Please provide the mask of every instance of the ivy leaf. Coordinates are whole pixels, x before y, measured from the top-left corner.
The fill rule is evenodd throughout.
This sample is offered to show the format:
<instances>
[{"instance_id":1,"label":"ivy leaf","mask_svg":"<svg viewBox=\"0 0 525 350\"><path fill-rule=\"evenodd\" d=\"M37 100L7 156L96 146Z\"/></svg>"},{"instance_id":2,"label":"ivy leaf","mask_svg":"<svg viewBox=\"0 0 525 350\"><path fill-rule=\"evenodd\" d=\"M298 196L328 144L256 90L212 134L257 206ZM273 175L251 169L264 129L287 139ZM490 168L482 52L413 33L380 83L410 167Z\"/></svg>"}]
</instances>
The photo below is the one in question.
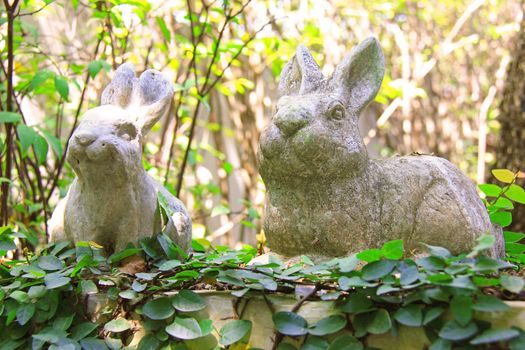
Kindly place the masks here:
<instances>
[{"instance_id":1,"label":"ivy leaf","mask_svg":"<svg viewBox=\"0 0 525 350\"><path fill-rule=\"evenodd\" d=\"M38 259L38 266L42 269L48 271L54 271L62 269L64 267L64 263L61 260L54 256L50 255L45 255L47 256L40 256Z\"/></svg>"},{"instance_id":2,"label":"ivy leaf","mask_svg":"<svg viewBox=\"0 0 525 350\"><path fill-rule=\"evenodd\" d=\"M111 321L110 321L104 325L104 330L109 331L107 332L119 333L127 330L131 328L131 325L128 320L127 320L123 318L118 318Z\"/></svg>"},{"instance_id":3,"label":"ivy leaf","mask_svg":"<svg viewBox=\"0 0 525 350\"><path fill-rule=\"evenodd\" d=\"M508 231L504 231L503 233L505 242L507 243L511 243L518 242L525 237L525 233L521 233Z\"/></svg>"},{"instance_id":4,"label":"ivy leaf","mask_svg":"<svg viewBox=\"0 0 525 350\"><path fill-rule=\"evenodd\" d=\"M335 333L339 331L345 327L347 322L346 318L341 315L331 315L319 321L313 326L308 329L308 333L318 336L322 336Z\"/></svg>"},{"instance_id":5,"label":"ivy leaf","mask_svg":"<svg viewBox=\"0 0 525 350\"><path fill-rule=\"evenodd\" d=\"M407 326L412 327L417 327L421 326L423 319L422 309L420 305L411 304L397 310L394 315L394 319L400 323Z\"/></svg>"},{"instance_id":6,"label":"ivy leaf","mask_svg":"<svg viewBox=\"0 0 525 350\"><path fill-rule=\"evenodd\" d=\"M452 346L452 343L448 340L437 338L431 345L429 348L429 350L451 350Z\"/></svg>"},{"instance_id":7,"label":"ivy leaf","mask_svg":"<svg viewBox=\"0 0 525 350\"><path fill-rule=\"evenodd\" d=\"M87 338L80 340L80 346L81 344L83 350L104 350L108 349L106 343L102 340L94 338Z\"/></svg>"},{"instance_id":8,"label":"ivy leaf","mask_svg":"<svg viewBox=\"0 0 525 350\"><path fill-rule=\"evenodd\" d=\"M478 185L479 189L488 197L497 197L501 194L502 190L502 188L497 185L493 184L482 184Z\"/></svg>"},{"instance_id":9,"label":"ivy leaf","mask_svg":"<svg viewBox=\"0 0 525 350\"><path fill-rule=\"evenodd\" d=\"M89 322L83 322L72 327L71 332L71 338L74 340L79 341L83 339L93 332L94 330L98 328L99 325L95 323Z\"/></svg>"},{"instance_id":10,"label":"ivy leaf","mask_svg":"<svg viewBox=\"0 0 525 350\"><path fill-rule=\"evenodd\" d=\"M166 332L174 337L185 340L194 339L201 337L202 333L201 328L198 322L193 318L188 318L176 317L173 323L165 327Z\"/></svg>"},{"instance_id":11,"label":"ivy leaf","mask_svg":"<svg viewBox=\"0 0 525 350\"><path fill-rule=\"evenodd\" d=\"M405 286L410 284L416 281L420 278L418 270L416 266L409 266L400 270L400 281L401 285Z\"/></svg>"},{"instance_id":12,"label":"ivy leaf","mask_svg":"<svg viewBox=\"0 0 525 350\"><path fill-rule=\"evenodd\" d=\"M423 321L423 325L426 325L436 319L443 314L444 310L444 308L440 307L433 307L426 312Z\"/></svg>"},{"instance_id":13,"label":"ivy leaf","mask_svg":"<svg viewBox=\"0 0 525 350\"><path fill-rule=\"evenodd\" d=\"M71 280L71 278L63 276L57 273L51 273L53 274L49 274L44 277L44 282L47 288L50 289L60 288L61 287L69 284Z\"/></svg>"},{"instance_id":14,"label":"ivy leaf","mask_svg":"<svg viewBox=\"0 0 525 350\"><path fill-rule=\"evenodd\" d=\"M499 212L490 213L489 215L491 222L500 225L501 227L505 227L509 226L512 222L512 215L510 212L502 211L497 211Z\"/></svg>"},{"instance_id":15,"label":"ivy leaf","mask_svg":"<svg viewBox=\"0 0 525 350\"><path fill-rule=\"evenodd\" d=\"M206 303L202 297L195 293L191 291L187 290L182 290L173 298L172 303L173 307L179 311L184 312L191 312L201 310L206 307Z\"/></svg>"},{"instance_id":16,"label":"ivy leaf","mask_svg":"<svg viewBox=\"0 0 525 350\"><path fill-rule=\"evenodd\" d=\"M389 260L383 260L379 261L371 262L362 268L362 278L368 281L372 280L376 280L381 278L389 274L396 266L394 262Z\"/></svg>"},{"instance_id":17,"label":"ivy leaf","mask_svg":"<svg viewBox=\"0 0 525 350\"><path fill-rule=\"evenodd\" d=\"M449 250L443 247L430 245L423 243L422 243L428 250L431 255L445 258L452 256L452 255Z\"/></svg>"},{"instance_id":18,"label":"ivy leaf","mask_svg":"<svg viewBox=\"0 0 525 350\"><path fill-rule=\"evenodd\" d=\"M160 342L154 334L148 334L142 338L139 343L137 347L137 350L143 350L158 349L160 344Z\"/></svg>"},{"instance_id":19,"label":"ivy leaf","mask_svg":"<svg viewBox=\"0 0 525 350\"><path fill-rule=\"evenodd\" d=\"M515 184L511 184L505 193L505 196L514 201L523 204L525 204L525 191L522 187Z\"/></svg>"},{"instance_id":20,"label":"ivy leaf","mask_svg":"<svg viewBox=\"0 0 525 350\"><path fill-rule=\"evenodd\" d=\"M29 303L30 301L28 294L26 292L18 290L14 291L8 296L11 298L15 300L20 303Z\"/></svg>"},{"instance_id":21,"label":"ivy leaf","mask_svg":"<svg viewBox=\"0 0 525 350\"><path fill-rule=\"evenodd\" d=\"M145 304L142 309L143 313L149 318L153 320L163 320L168 318L172 316L175 311L172 305L172 301L168 298L164 297L161 297L150 301Z\"/></svg>"},{"instance_id":22,"label":"ivy leaf","mask_svg":"<svg viewBox=\"0 0 525 350\"><path fill-rule=\"evenodd\" d=\"M341 290L348 290L352 287L372 287L377 285L377 283L372 283L368 282L357 276L350 277L342 276L338 279L338 283Z\"/></svg>"},{"instance_id":23,"label":"ivy leaf","mask_svg":"<svg viewBox=\"0 0 525 350\"><path fill-rule=\"evenodd\" d=\"M380 260L383 256L383 254L382 250L376 249L370 249L361 252L356 255L358 259L359 259L366 262L372 262Z\"/></svg>"},{"instance_id":24,"label":"ivy leaf","mask_svg":"<svg viewBox=\"0 0 525 350\"><path fill-rule=\"evenodd\" d=\"M445 324L439 332L439 336L444 339L454 341L458 341L470 338L478 331L476 324L472 322L464 326L461 325L454 320L451 320Z\"/></svg>"},{"instance_id":25,"label":"ivy leaf","mask_svg":"<svg viewBox=\"0 0 525 350\"><path fill-rule=\"evenodd\" d=\"M340 336L333 340L333 341L328 348L328 350L363 350L364 348L363 344L356 338L354 336L347 334L345 334Z\"/></svg>"},{"instance_id":26,"label":"ivy leaf","mask_svg":"<svg viewBox=\"0 0 525 350\"><path fill-rule=\"evenodd\" d=\"M520 335L520 332L515 329L506 328L508 329L490 329L485 331L481 334L477 336L470 341L470 344L475 345L494 343L508 340L516 337Z\"/></svg>"},{"instance_id":27,"label":"ivy leaf","mask_svg":"<svg viewBox=\"0 0 525 350\"><path fill-rule=\"evenodd\" d=\"M491 295L478 295L476 303L473 305L473 309L477 311L488 312L507 311L510 307L505 303L496 297Z\"/></svg>"},{"instance_id":28,"label":"ivy leaf","mask_svg":"<svg viewBox=\"0 0 525 350\"><path fill-rule=\"evenodd\" d=\"M358 293L353 293L348 296L345 300L344 304L340 306L342 312L355 314L360 313L365 311L369 311L373 304L371 300L367 298L367 296L362 293L356 292Z\"/></svg>"},{"instance_id":29,"label":"ivy leaf","mask_svg":"<svg viewBox=\"0 0 525 350\"><path fill-rule=\"evenodd\" d=\"M507 169L494 169L493 168L492 173L496 179L502 182L507 183L512 183L514 180L514 173L511 171Z\"/></svg>"},{"instance_id":30,"label":"ivy leaf","mask_svg":"<svg viewBox=\"0 0 525 350\"><path fill-rule=\"evenodd\" d=\"M275 326L277 330L281 333L285 335L294 336L298 336L307 334L308 330L307 321L302 317L295 313L286 311L282 311L274 314L272 318Z\"/></svg>"},{"instance_id":31,"label":"ivy leaf","mask_svg":"<svg viewBox=\"0 0 525 350\"><path fill-rule=\"evenodd\" d=\"M220 338L218 343L223 346L227 346L235 343L239 341L245 337L251 332L252 326L251 321L245 320L235 320L227 323L219 330L219 334Z\"/></svg>"},{"instance_id":32,"label":"ivy leaf","mask_svg":"<svg viewBox=\"0 0 525 350\"><path fill-rule=\"evenodd\" d=\"M472 309L472 300L470 296L464 295L456 295L452 300L450 306L453 317L461 326L465 326L471 321L473 312Z\"/></svg>"},{"instance_id":33,"label":"ivy leaf","mask_svg":"<svg viewBox=\"0 0 525 350\"><path fill-rule=\"evenodd\" d=\"M389 314L387 310L381 308L370 313L366 314L362 314L364 317L366 331L372 334L382 334L387 332L392 326L391 320Z\"/></svg>"},{"instance_id":34,"label":"ivy leaf","mask_svg":"<svg viewBox=\"0 0 525 350\"><path fill-rule=\"evenodd\" d=\"M34 315L35 313L35 304L30 303L19 306L16 313L16 318L18 323L22 326L23 326L29 322Z\"/></svg>"},{"instance_id":35,"label":"ivy leaf","mask_svg":"<svg viewBox=\"0 0 525 350\"><path fill-rule=\"evenodd\" d=\"M403 240L399 239L400 240L393 240L385 243L382 248L382 253L385 258L393 260L397 260L402 258L404 253Z\"/></svg>"},{"instance_id":36,"label":"ivy leaf","mask_svg":"<svg viewBox=\"0 0 525 350\"><path fill-rule=\"evenodd\" d=\"M503 275L501 276L500 277L500 282L502 286L502 287L511 292L516 294L521 292L522 291L525 284L525 282L522 277L515 276Z\"/></svg>"}]
</instances>

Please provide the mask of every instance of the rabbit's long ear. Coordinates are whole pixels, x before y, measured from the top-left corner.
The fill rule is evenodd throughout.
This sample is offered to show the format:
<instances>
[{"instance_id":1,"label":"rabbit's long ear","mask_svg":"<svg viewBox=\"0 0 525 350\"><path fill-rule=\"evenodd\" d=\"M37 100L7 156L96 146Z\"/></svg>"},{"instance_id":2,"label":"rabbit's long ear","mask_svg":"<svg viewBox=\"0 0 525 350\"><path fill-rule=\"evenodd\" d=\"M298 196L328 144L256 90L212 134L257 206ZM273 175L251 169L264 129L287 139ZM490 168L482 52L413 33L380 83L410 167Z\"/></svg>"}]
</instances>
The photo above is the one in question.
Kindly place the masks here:
<instances>
[{"instance_id":1,"label":"rabbit's long ear","mask_svg":"<svg viewBox=\"0 0 525 350\"><path fill-rule=\"evenodd\" d=\"M323 84L325 80L320 68L309 51L304 45L299 45L294 56L285 66L281 72L279 86L278 85L279 96L304 94L312 92L319 88Z\"/></svg>"},{"instance_id":2,"label":"rabbit's long ear","mask_svg":"<svg viewBox=\"0 0 525 350\"><path fill-rule=\"evenodd\" d=\"M134 67L130 62L122 65L116 70L113 78L109 85L103 91L101 99L101 104L104 105L111 104L122 108L126 108L133 102L134 94L138 80L135 75Z\"/></svg>"},{"instance_id":3,"label":"rabbit's long ear","mask_svg":"<svg viewBox=\"0 0 525 350\"><path fill-rule=\"evenodd\" d=\"M372 37L365 40L353 49L337 67L329 84L331 89L339 95L346 104L352 109L359 113L374 99L380 88L385 71L384 58L382 50L377 39Z\"/></svg>"},{"instance_id":4,"label":"rabbit's long ear","mask_svg":"<svg viewBox=\"0 0 525 350\"><path fill-rule=\"evenodd\" d=\"M142 135L146 134L151 128L168 110L171 104L174 92L172 83L168 80L158 71L149 69L145 71L140 77L138 83L136 92L141 111L138 121L142 128Z\"/></svg>"}]
</instances>

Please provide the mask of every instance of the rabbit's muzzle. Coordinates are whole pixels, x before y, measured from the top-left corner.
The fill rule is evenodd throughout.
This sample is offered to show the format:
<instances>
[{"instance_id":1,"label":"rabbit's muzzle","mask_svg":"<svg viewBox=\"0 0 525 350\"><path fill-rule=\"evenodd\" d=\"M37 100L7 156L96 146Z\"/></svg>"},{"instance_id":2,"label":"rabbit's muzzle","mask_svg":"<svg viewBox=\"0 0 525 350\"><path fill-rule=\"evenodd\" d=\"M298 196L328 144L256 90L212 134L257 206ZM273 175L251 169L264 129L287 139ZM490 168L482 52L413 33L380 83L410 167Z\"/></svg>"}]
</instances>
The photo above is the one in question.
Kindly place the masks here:
<instances>
[{"instance_id":1,"label":"rabbit's muzzle","mask_svg":"<svg viewBox=\"0 0 525 350\"><path fill-rule=\"evenodd\" d=\"M68 152L68 161L71 163L79 163L84 160L90 160L92 161L104 159L109 151L110 143L100 138L95 134L89 131L80 130L75 132L70 141Z\"/></svg>"},{"instance_id":2,"label":"rabbit's muzzle","mask_svg":"<svg viewBox=\"0 0 525 350\"><path fill-rule=\"evenodd\" d=\"M288 110L281 110L276 113L273 118L273 121L283 134L284 136L289 137L293 136L297 131L304 127L308 124L311 117L308 111Z\"/></svg>"}]
</instances>

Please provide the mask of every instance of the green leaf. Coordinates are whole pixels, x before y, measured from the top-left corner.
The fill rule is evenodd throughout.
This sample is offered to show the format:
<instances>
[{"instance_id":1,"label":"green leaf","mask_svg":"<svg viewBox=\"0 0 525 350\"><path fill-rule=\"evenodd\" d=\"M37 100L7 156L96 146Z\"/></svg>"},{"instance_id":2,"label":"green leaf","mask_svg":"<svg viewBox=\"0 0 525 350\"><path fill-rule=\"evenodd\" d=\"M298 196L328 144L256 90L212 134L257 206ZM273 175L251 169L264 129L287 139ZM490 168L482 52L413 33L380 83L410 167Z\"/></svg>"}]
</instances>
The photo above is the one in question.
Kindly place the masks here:
<instances>
[{"instance_id":1,"label":"green leaf","mask_svg":"<svg viewBox=\"0 0 525 350\"><path fill-rule=\"evenodd\" d=\"M476 303L473 305L473 309L478 311L487 312L507 311L509 308L509 306L498 298L494 296L490 295L478 295Z\"/></svg>"},{"instance_id":2,"label":"green leaf","mask_svg":"<svg viewBox=\"0 0 525 350\"><path fill-rule=\"evenodd\" d=\"M524 279L522 277L505 275L501 275L500 278L500 282L502 286L502 287L511 292L514 293L518 294L519 293L523 290L525 283Z\"/></svg>"},{"instance_id":3,"label":"green leaf","mask_svg":"<svg viewBox=\"0 0 525 350\"><path fill-rule=\"evenodd\" d=\"M137 350L145 350L158 349L160 344L160 342L155 335L151 334L147 334L147 335L143 337L140 341L138 345Z\"/></svg>"},{"instance_id":4,"label":"green leaf","mask_svg":"<svg viewBox=\"0 0 525 350\"><path fill-rule=\"evenodd\" d=\"M398 260L402 258L404 253L403 240L399 239L401 240L393 240L385 243L382 248L382 253L385 258L394 260Z\"/></svg>"},{"instance_id":5,"label":"green leaf","mask_svg":"<svg viewBox=\"0 0 525 350\"><path fill-rule=\"evenodd\" d=\"M80 282L80 286L81 294L85 296L86 295L94 294L98 293L98 288L94 282L95 281L89 280L81 280Z\"/></svg>"},{"instance_id":6,"label":"green leaf","mask_svg":"<svg viewBox=\"0 0 525 350\"><path fill-rule=\"evenodd\" d=\"M22 326L28 323L34 315L35 313L35 304L29 303L27 304L22 305L17 309L16 316L17 322Z\"/></svg>"},{"instance_id":7,"label":"green leaf","mask_svg":"<svg viewBox=\"0 0 525 350\"><path fill-rule=\"evenodd\" d=\"M106 343L102 340L94 338L87 338L80 340L80 346L81 344L83 350L104 350L108 349Z\"/></svg>"},{"instance_id":8,"label":"green leaf","mask_svg":"<svg viewBox=\"0 0 525 350\"><path fill-rule=\"evenodd\" d=\"M56 137L52 134L47 131L40 128L39 127L39 131L40 131L47 142L51 147L58 159L61 159L63 155L63 147L61 141Z\"/></svg>"},{"instance_id":9,"label":"green leaf","mask_svg":"<svg viewBox=\"0 0 525 350\"><path fill-rule=\"evenodd\" d=\"M495 235L491 235L490 234L481 236L476 240L478 241L477 245L472 249L477 252L489 249L493 247L496 241Z\"/></svg>"},{"instance_id":10,"label":"green leaf","mask_svg":"<svg viewBox=\"0 0 525 350\"><path fill-rule=\"evenodd\" d=\"M451 320L445 324L439 332L439 336L444 339L454 341L458 341L470 338L478 331L476 324L472 322L464 326L461 325L454 320Z\"/></svg>"},{"instance_id":11,"label":"green leaf","mask_svg":"<svg viewBox=\"0 0 525 350\"><path fill-rule=\"evenodd\" d=\"M43 286L41 285L37 285L35 286L31 286L28 291L28 296L32 299L37 299L41 298L47 293L47 289Z\"/></svg>"},{"instance_id":12,"label":"green leaf","mask_svg":"<svg viewBox=\"0 0 525 350\"><path fill-rule=\"evenodd\" d=\"M93 332L94 330L98 328L98 324L89 322L83 322L72 327L71 332L71 338L74 340L79 341L83 339Z\"/></svg>"},{"instance_id":13,"label":"green leaf","mask_svg":"<svg viewBox=\"0 0 525 350\"><path fill-rule=\"evenodd\" d=\"M56 329L60 329L66 331L68 330L72 323L75 316L74 312L68 316L64 316L60 317L54 319L53 324L53 328Z\"/></svg>"},{"instance_id":14,"label":"green leaf","mask_svg":"<svg viewBox=\"0 0 525 350\"><path fill-rule=\"evenodd\" d=\"M42 340L40 341L51 343L58 343L60 339L65 338L67 338L67 334L65 331L61 330L53 329L50 327L46 327L38 332L37 334L33 334L33 339Z\"/></svg>"},{"instance_id":15,"label":"green leaf","mask_svg":"<svg viewBox=\"0 0 525 350\"><path fill-rule=\"evenodd\" d=\"M355 314L366 311L369 311L373 304L371 300L367 298L367 296L361 293L356 292L351 294L346 298L344 303L340 307L341 311L348 313Z\"/></svg>"},{"instance_id":16,"label":"green leaf","mask_svg":"<svg viewBox=\"0 0 525 350\"><path fill-rule=\"evenodd\" d=\"M423 243L422 243L428 250L431 255L434 256L447 258L451 256L452 255L449 250L443 247L430 245Z\"/></svg>"},{"instance_id":17,"label":"green leaf","mask_svg":"<svg viewBox=\"0 0 525 350\"><path fill-rule=\"evenodd\" d=\"M423 325L426 325L433 321L443 314L444 310L444 308L440 307L433 307L426 312L423 321Z\"/></svg>"},{"instance_id":18,"label":"green leaf","mask_svg":"<svg viewBox=\"0 0 525 350\"><path fill-rule=\"evenodd\" d=\"M96 77L96 76L105 65L105 62L101 60L94 60L96 61L91 61L88 65L88 72L92 79Z\"/></svg>"},{"instance_id":19,"label":"green leaf","mask_svg":"<svg viewBox=\"0 0 525 350\"><path fill-rule=\"evenodd\" d=\"M485 344L499 342L508 340L519 336L520 334L519 330L513 329L508 328L506 329L489 329L485 331L481 334L471 340L469 344L476 345Z\"/></svg>"},{"instance_id":20,"label":"green leaf","mask_svg":"<svg viewBox=\"0 0 525 350\"><path fill-rule=\"evenodd\" d=\"M68 82L66 78L62 76L56 75L54 81L56 90L57 90L62 98L66 101L68 101L69 93L69 89Z\"/></svg>"},{"instance_id":21,"label":"green leaf","mask_svg":"<svg viewBox=\"0 0 525 350\"><path fill-rule=\"evenodd\" d=\"M48 144L45 138L40 135L40 134L36 133L36 137L33 145L38 163L38 164L42 164L45 163L49 149L49 148Z\"/></svg>"},{"instance_id":22,"label":"green leaf","mask_svg":"<svg viewBox=\"0 0 525 350\"><path fill-rule=\"evenodd\" d=\"M411 304L397 310L394 315L394 319L400 323L407 326L412 327L420 327L422 323L423 319L422 309L420 305Z\"/></svg>"},{"instance_id":23,"label":"green leaf","mask_svg":"<svg viewBox=\"0 0 525 350\"><path fill-rule=\"evenodd\" d=\"M118 318L111 321L110 321L104 325L104 330L109 331L107 332L119 333L127 330L131 328L131 325L128 320L127 320L123 318Z\"/></svg>"},{"instance_id":24,"label":"green leaf","mask_svg":"<svg viewBox=\"0 0 525 350\"><path fill-rule=\"evenodd\" d=\"M369 281L379 279L387 275L394 269L396 265L393 261L387 260L380 260L382 261L377 261L369 263L362 268L362 278Z\"/></svg>"},{"instance_id":25,"label":"green leaf","mask_svg":"<svg viewBox=\"0 0 525 350\"><path fill-rule=\"evenodd\" d=\"M198 322L193 318L188 318L176 317L173 323L165 327L166 332L174 337L187 340L190 339L195 339L201 337L202 333L201 328Z\"/></svg>"},{"instance_id":26,"label":"green leaf","mask_svg":"<svg viewBox=\"0 0 525 350\"><path fill-rule=\"evenodd\" d=\"M479 189L488 197L498 197L502 191L502 188L494 184L482 184L478 185Z\"/></svg>"},{"instance_id":27,"label":"green leaf","mask_svg":"<svg viewBox=\"0 0 525 350\"><path fill-rule=\"evenodd\" d=\"M38 266L42 269L48 271L55 271L64 268L64 264L61 260L54 256L50 255L45 255L47 256L40 256L38 259Z\"/></svg>"},{"instance_id":28,"label":"green leaf","mask_svg":"<svg viewBox=\"0 0 525 350\"><path fill-rule=\"evenodd\" d=\"M164 297L161 297L150 301L145 304L142 309L144 315L153 320L163 320L168 318L172 316L175 311L172 305L172 301L168 298Z\"/></svg>"},{"instance_id":29,"label":"green leaf","mask_svg":"<svg viewBox=\"0 0 525 350\"><path fill-rule=\"evenodd\" d=\"M128 248L121 251L115 253L111 255L108 259L109 262L113 264L123 260L131 256L133 256L143 251L142 248Z\"/></svg>"},{"instance_id":30,"label":"green leaf","mask_svg":"<svg viewBox=\"0 0 525 350\"><path fill-rule=\"evenodd\" d=\"M381 308L370 313L370 317L366 325L366 329L369 333L374 334L382 334L388 331L392 326L391 320L389 314L387 310Z\"/></svg>"},{"instance_id":31,"label":"green leaf","mask_svg":"<svg viewBox=\"0 0 525 350\"><path fill-rule=\"evenodd\" d=\"M493 168L492 173L496 179L502 182L507 183L512 183L514 180L514 173L511 171L507 169L494 169Z\"/></svg>"},{"instance_id":32,"label":"green leaf","mask_svg":"<svg viewBox=\"0 0 525 350\"><path fill-rule=\"evenodd\" d=\"M210 215L210 217L218 216L219 215L223 215L231 213L231 211L229 207L223 205L219 205L214 207Z\"/></svg>"},{"instance_id":33,"label":"green leaf","mask_svg":"<svg viewBox=\"0 0 525 350\"><path fill-rule=\"evenodd\" d=\"M61 287L69 284L71 280L71 278L63 276L57 273L51 273L53 274L49 274L44 277L44 282L47 288L50 289L60 288Z\"/></svg>"},{"instance_id":34,"label":"green leaf","mask_svg":"<svg viewBox=\"0 0 525 350\"><path fill-rule=\"evenodd\" d=\"M328 349L329 350L363 350L364 348L363 344L356 338L353 336L348 334L344 334L334 339L332 343L330 345Z\"/></svg>"},{"instance_id":35,"label":"green leaf","mask_svg":"<svg viewBox=\"0 0 525 350\"><path fill-rule=\"evenodd\" d=\"M429 350L451 350L452 346L451 345L452 343L448 340L437 338L431 345L429 348Z\"/></svg>"},{"instance_id":36,"label":"green leaf","mask_svg":"<svg viewBox=\"0 0 525 350\"><path fill-rule=\"evenodd\" d=\"M342 276L338 279L338 283L341 290L348 290L353 287L370 287L375 286L378 284L370 283L357 276L350 277Z\"/></svg>"},{"instance_id":37,"label":"green leaf","mask_svg":"<svg viewBox=\"0 0 525 350\"><path fill-rule=\"evenodd\" d=\"M430 271L434 271L441 270L445 268L445 263L442 257L434 256L427 256L429 257L420 258L416 260L416 264L422 267L426 270Z\"/></svg>"},{"instance_id":38,"label":"green leaf","mask_svg":"<svg viewBox=\"0 0 525 350\"><path fill-rule=\"evenodd\" d=\"M356 255L355 254L350 256L343 258L338 259L338 264L340 271L344 273L352 271L356 268L359 262L359 261Z\"/></svg>"},{"instance_id":39,"label":"green leaf","mask_svg":"<svg viewBox=\"0 0 525 350\"><path fill-rule=\"evenodd\" d=\"M499 211L497 212L491 213L489 214L491 222L499 225L503 227L509 226L512 222L512 214L509 212L503 211Z\"/></svg>"},{"instance_id":40,"label":"green leaf","mask_svg":"<svg viewBox=\"0 0 525 350\"><path fill-rule=\"evenodd\" d=\"M171 41L171 33L168 28L163 18L159 16L158 15L155 19L160 28L163 35L167 43Z\"/></svg>"},{"instance_id":41,"label":"green leaf","mask_svg":"<svg viewBox=\"0 0 525 350\"><path fill-rule=\"evenodd\" d=\"M404 286L409 285L414 282L418 280L419 280L420 276L418 270L416 266L409 266L400 270L400 284Z\"/></svg>"},{"instance_id":42,"label":"green leaf","mask_svg":"<svg viewBox=\"0 0 525 350\"><path fill-rule=\"evenodd\" d=\"M322 336L335 333L339 331L345 327L347 322L346 318L341 315L331 315L325 318L324 318L319 321L313 326L308 329L308 333L318 336Z\"/></svg>"},{"instance_id":43,"label":"green leaf","mask_svg":"<svg viewBox=\"0 0 525 350\"><path fill-rule=\"evenodd\" d=\"M184 312L191 312L201 310L206 307L206 303L202 297L195 293L191 291L187 290L182 290L173 298L172 303L173 307L179 311Z\"/></svg>"},{"instance_id":44,"label":"green leaf","mask_svg":"<svg viewBox=\"0 0 525 350\"><path fill-rule=\"evenodd\" d=\"M17 130L18 137L20 141L20 145L23 157L27 156L27 153L30 147L35 144L37 137L38 139L38 134L30 127L24 124L18 124L16 128Z\"/></svg>"},{"instance_id":45,"label":"green leaf","mask_svg":"<svg viewBox=\"0 0 525 350\"><path fill-rule=\"evenodd\" d=\"M511 184L505 193L505 196L514 201L523 204L525 204L525 190L521 187L515 184Z\"/></svg>"},{"instance_id":46,"label":"green leaf","mask_svg":"<svg viewBox=\"0 0 525 350\"><path fill-rule=\"evenodd\" d=\"M227 323L220 329L219 334L220 338L218 343L223 346L227 346L235 343L239 341L245 337L251 332L252 326L251 321L245 320L234 320Z\"/></svg>"},{"instance_id":47,"label":"green leaf","mask_svg":"<svg viewBox=\"0 0 525 350\"><path fill-rule=\"evenodd\" d=\"M295 313L286 311L281 311L274 314L272 318L275 326L277 330L281 333L285 335L294 336L298 336L307 334L308 330L307 321L302 317Z\"/></svg>"},{"instance_id":48,"label":"green leaf","mask_svg":"<svg viewBox=\"0 0 525 350\"><path fill-rule=\"evenodd\" d=\"M20 303L29 303L30 301L30 299L27 293L23 291L17 290L15 291L14 291L8 296L11 298L15 300Z\"/></svg>"},{"instance_id":49,"label":"green leaf","mask_svg":"<svg viewBox=\"0 0 525 350\"><path fill-rule=\"evenodd\" d=\"M503 233L505 242L507 243L511 243L518 242L524 238L525 238L525 233L521 233L508 231L504 231Z\"/></svg>"},{"instance_id":50,"label":"green leaf","mask_svg":"<svg viewBox=\"0 0 525 350\"><path fill-rule=\"evenodd\" d=\"M21 121L21 116L19 113L4 111L0 111L0 123L16 123Z\"/></svg>"},{"instance_id":51,"label":"green leaf","mask_svg":"<svg viewBox=\"0 0 525 350\"><path fill-rule=\"evenodd\" d=\"M35 74L29 85L29 90L32 91L39 87L49 79L55 75L56 74L47 69L41 69L43 70L38 70Z\"/></svg>"},{"instance_id":52,"label":"green leaf","mask_svg":"<svg viewBox=\"0 0 525 350\"><path fill-rule=\"evenodd\" d=\"M370 249L361 252L356 255L358 259L359 259L366 262L372 262L380 260L383 256L383 254L382 250L376 249Z\"/></svg>"},{"instance_id":53,"label":"green leaf","mask_svg":"<svg viewBox=\"0 0 525 350\"><path fill-rule=\"evenodd\" d=\"M473 313L472 306L472 300L470 296L464 295L456 295L452 300L450 304L452 315L459 325L465 326L471 321Z\"/></svg>"}]
</instances>

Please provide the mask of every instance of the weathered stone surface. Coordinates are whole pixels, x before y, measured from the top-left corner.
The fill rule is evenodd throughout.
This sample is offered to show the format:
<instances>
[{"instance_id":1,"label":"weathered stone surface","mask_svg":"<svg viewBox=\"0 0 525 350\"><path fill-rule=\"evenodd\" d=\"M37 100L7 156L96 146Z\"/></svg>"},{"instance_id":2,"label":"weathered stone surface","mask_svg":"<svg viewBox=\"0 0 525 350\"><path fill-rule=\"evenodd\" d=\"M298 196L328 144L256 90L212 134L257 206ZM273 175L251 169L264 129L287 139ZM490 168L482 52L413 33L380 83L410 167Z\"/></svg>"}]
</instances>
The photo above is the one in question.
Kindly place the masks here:
<instances>
[{"instance_id":1,"label":"weathered stone surface","mask_svg":"<svg viewBox=\"0 0 525 350\"><path fill-rule=\"evenodd\" d=\"M161 231L161 218L157 211L157 194L162 193L174 213L167 224L167 232L184 250L189 248L191 237L191 219L182 203L146 173L142 164L142 146L145 136L150 129L165 113L169 108L173 94L172 84L157 71L147 70L140 77L136 78L133 66L126 63L117 70L111 83L107 86L102 95L102 105L87 111L70 139L67 155L67 160L72 167L77 177L72 184L67 195L58 205L50 221L51 240L93 241L103 245L108 252L124 248L128 242L136 242L142 237L152 235Z\"/></svg>"},{"instance_id":2,"label":"weathered stone surface","mask_svg":"<svg viewBox=\"0 0 525 350\"><path fill-rule=\"evenodd\" d=\"M438 157L417 155L378 160L369 159L357 125L360 112L373 100L380 87L384 73L384 57L377 41L371 37L358 45L337 67L332 77L325 78L309 52L303 47L299 47L295 56L285 67L281 75L280 94L276 113L261 136L258 157L259 170L267 188L267 196L264 228L269 247L275 252L288 256L307 254L315 256L339 256L365 249L379 247L388 240L403 239L407 252L421 251L420 242L447 247L454 253L468 251L475 245L477 237L489 233L495 234L498 243L492 255L503 255L501 228L493 226L471 180L447 160Z\"/></svg>"}]
</instances>

